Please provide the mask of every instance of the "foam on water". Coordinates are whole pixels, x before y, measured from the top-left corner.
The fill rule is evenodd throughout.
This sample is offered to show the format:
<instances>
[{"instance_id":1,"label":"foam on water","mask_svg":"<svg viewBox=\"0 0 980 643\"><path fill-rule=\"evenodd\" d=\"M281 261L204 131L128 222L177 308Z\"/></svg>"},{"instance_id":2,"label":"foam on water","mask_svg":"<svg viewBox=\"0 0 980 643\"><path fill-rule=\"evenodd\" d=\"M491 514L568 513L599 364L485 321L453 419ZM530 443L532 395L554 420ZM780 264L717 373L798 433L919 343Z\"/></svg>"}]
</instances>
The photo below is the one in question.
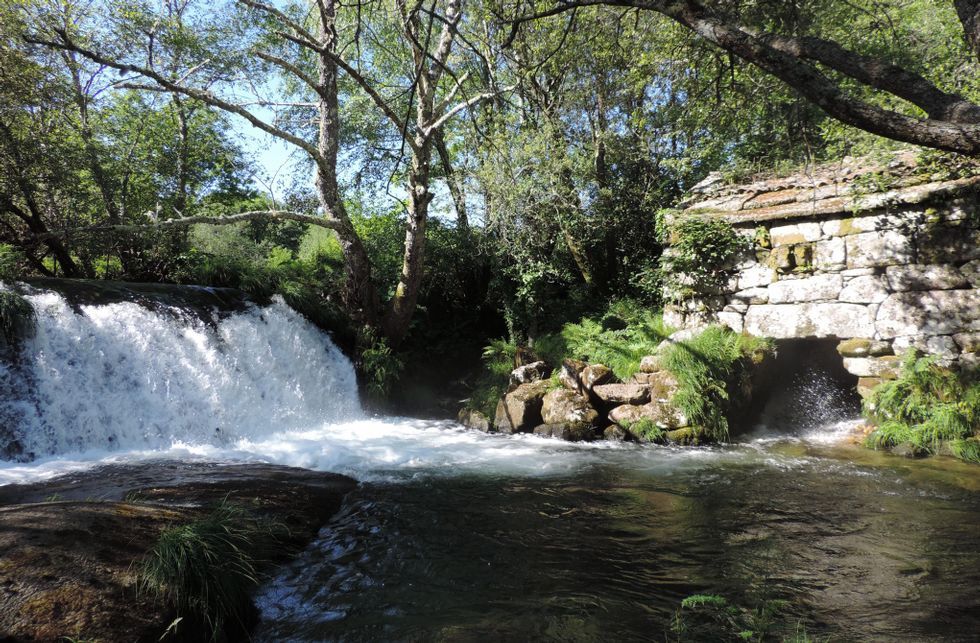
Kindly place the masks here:
<instances>
[{"instance_id":1,"label":"foam on water","mask_svg":"<svg viewBox=\"0 0 980 643\"><path fill-rule=\"evenodd\" d=\"M169 458L192 460L266 462L344 473L361 480L402 480L414 477L477 474L522 475L560 475L599 463L622 459L635 468L667 471L719 459L759 457L754 449L701 449L637 448L608 442L568 443L531 436L490 435L467 430L454 423L398 418L369 418L360 408L353 366L328 337L281 301L231 314L215 315L209 324L181 309L156 310L132 303L72 307L59 293L44 292L28 296L37 313L37 334L24 343L18 360L0 360L0 448L10 459L0 461L0 484L34 481L103 464Z\"/></svg>"}]
</instances>

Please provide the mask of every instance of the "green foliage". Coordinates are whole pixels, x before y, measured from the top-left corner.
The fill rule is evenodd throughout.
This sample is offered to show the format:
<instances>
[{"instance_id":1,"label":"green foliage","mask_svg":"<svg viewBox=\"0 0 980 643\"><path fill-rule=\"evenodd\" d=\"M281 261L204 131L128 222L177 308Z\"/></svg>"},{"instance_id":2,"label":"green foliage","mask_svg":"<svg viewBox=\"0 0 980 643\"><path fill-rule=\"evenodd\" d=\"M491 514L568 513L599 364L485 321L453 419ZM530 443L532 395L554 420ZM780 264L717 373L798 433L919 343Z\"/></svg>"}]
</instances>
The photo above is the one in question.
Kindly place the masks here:
<instances>
[{"instance_id":1,"label":"green foliage","mask_svg":"<svg viewBox=\"0 0 980 643\"><path fill-rule=\"evenodd\" d=\"M740 389L741 379L748 376L748 365L762 361L773 349L771 341L746 334L738 334L723 326L711 326L689 340L673 343L661 351L661 362L664 368L674 374L678 378L679 387L673 399L674 404L687 416L692 426L700 427L704 438L714 441L726 441L730 432L727 414L732 405L732 392Z\"/></svg>"},{"instance_id":2,"label":"green foliage","mask_svg":"<svg viewBox=\"0 0 980 643\"><path fill-rule=\"evenodd\" d=\"M866 441L868 446L875 449L906 445L916 451L933 454L948 452L962 459L980 463L980 378L975 371L955 371L939 366L935 356L919 357L911 349L904 357L900 374L896 380L885 382L878 386L866 400L864 408L865 416L877 425Z\"/></svg>"},{"instance_id":3,"label":"green foliage","mask_svg":"<svg viewBox=\"0 0 980 643\"><path fill-rule=\"evenodd\" d=\"M7 290L0 290L0 338L8 345L13 345L33 333L36 316L32 305L21 295L13 291Z\"/></svg>"},{"instance_id":4,"label":"green foliage","mask_svg":"<svg viewBox=\"0 0 980 643\"><path fill-rule=\"evenodd\" d=\"M404 363L391 349L384 338L378 337L373 333L366 336L363 340L364 347L360 352L360 369L367 381L368 392L380 399L386 396L401 374L404 368Z\"/></svg>"},{"instance_id":5,"label":"green foliage","mask_svg":"<svg viewBox=\"0 0 980 643\"><path fill-rule=\"evenodd\" d=\"M0 281L11 281L17 279L27 271L26 257L21 249L9 244L0 243Z\"/></svg>"},{"instance_id":6,"label":"green foliage","mask_svg":"<svg viewBox=\"0 0 980 643\"><path fill-rule=\"evenodd\" d=\"M764 600L753 609L733 604L722 596L711 594L697 594L684 598L675 613L671 628L675 641L716 641L721 642L782 640L798 642L809 641L802 621L798 621L791 632L787 619L791 605L787 601L774 599Z\"/></svg>"},{"instance_id":7,"label":"green foliage","mask_svg":"<svg viewBox=\"0 0 980 643\"><path fill-rule=\"evenodd\" d=\"M191 617L211 628L211 640L224 640L229 629L245 630L252 610L250 593L259 583L263 564L274 557L284 529L281 525L257 519L244 509L223 502L204 517L189 523L164 530L139 569L139 588L163 597L172 603L181 617Z\"/></svg>"},{"instance_id":8,"label":"green foliage","mask_svg":"<svg viewBox=\"0 0 980 643\"><path fill-rule=\"evenodd\" d=\"M645 441L654 442L661 442L664 438L667 431L660 427L650 418L642 418L625 426L630 433Z\"/></svg>"},{"instance_id":9,"label":"green foliage","mask_svg":"<svg viewBox=\"0 0 980 643\"><path fill-rule=\"evenodd\" d=\"M665 326L661 314L650 311L640 311L621 301L612 305L607 313L600 318L583 318L580 322L566 324L557 336L539 339L534 349L553 364L561 363L557 352L561 350L562 358L568 357L594 363L601 363L611 368L617 377L623 380L627 379L639 370L639 364L643 357L652 353L660 343L670 335L670 329ZM610 328L611 323L616 326L626 324L617 328Z\"/></svg>"},{"instance_id":10,"label":"green foliage","mask_svg":"<svg viewBox=\"0 0 980 643\"><path fill-rule=\"evenodd\" d=\"M661 267L666 287L675 299L682 300L696 295L709 293L721 286L732 273L735 261L740 254L751 249L753 241L737 233L731 225L723 220L703 217L687 217L673 224L668 230L670 249L661 259Z\"/></svg>"},{"instance_id":11,"label":"green foliage","mask_svg":"<svg viewBox=\"0 0 980 643\"><path fill-rule=\"evenodd\" d=\"M471 392L467 403L467 407L480 411L492 419L498 401L507 391L510 373L513 369L517 352L517 347L515 343L501 339L491 341L484 349L482 355L483 367Z\"/></svg>"}]
</instances>

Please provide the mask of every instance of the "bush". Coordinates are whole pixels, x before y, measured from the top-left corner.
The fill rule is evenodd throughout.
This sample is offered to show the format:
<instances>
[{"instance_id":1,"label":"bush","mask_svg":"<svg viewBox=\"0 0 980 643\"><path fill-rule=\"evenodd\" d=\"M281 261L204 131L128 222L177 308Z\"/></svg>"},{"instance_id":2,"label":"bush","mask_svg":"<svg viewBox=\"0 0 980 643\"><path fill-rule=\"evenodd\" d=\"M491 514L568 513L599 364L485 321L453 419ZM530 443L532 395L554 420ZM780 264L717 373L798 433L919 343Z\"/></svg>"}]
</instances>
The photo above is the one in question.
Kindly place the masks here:
<instances>
[{"instance_id":1,"label":"bush","mask_svg":"<svg viewBox=\"0 0 980 643\"><path fill-rule=\"evenodd\" d=\"M865 441L869 447L877 449L906 445L917 451L933 454L946 452L965 460L980 463L980 381L977 371L956 372L938 365L936 356L918 357L913 350L908 352L903 360L900 376L895 380L883 383L876 388L865 402L864 413L877 426Z\"/></svg>"},{"instance_id":2,"label":"bush","mask_svg":"<svg viewBox=\"0 0 980 643\"><path fill-rule=\"evenodd\" d=\"M709 293L721 286L732 273L735 261L740 254L751 249L754 241L738 234L730 224L722 220L710 218L689 217L675 223L665 230L671 244L668 252L662 256L660 266L665 287L675 300L683 300L699 294Z\"/></svg>"},{"instance_id":3,"label":"bush","mask_svg":"<svg viewBox=\"0 0 980 643\"><path fill-rule=\"evenodd\" d=\"M679 387L673 399L674 404L686 415L692 426L702 427L703 437L713 441L726 441L730 432L727 414L731 407L731 390L737 390L741 387L742 379L748 376L748 364L759 363L774 349L771 341L744 334L738 334L723 326L712 326L688 340L671 344L661 354L661 362L664 368L674 374L678 378Z\"/></svg>"},{"instance_id":4,"label":"bush","mask_svg":"<svg viewBox=\"0 0 980 643\"><path fill-rule=\"evenodd\" d=\"M249 594L259 582L261 565L273 557L284 528L277 524L257 519L245 510L223 502L208 515L190 523L165 529L139 569L139 588L163 597L175 606L179 618L202 624L211 630L211 640L221 640L238 632L247 631L254 607Z\"/></svg>"},{"instance_id":5,"label":"bush","mask_svg":"<svg viewBox=\"0 0 980 643\"><path fill-rule=\"evenodd\" d=\"M790 605L787 601L774 599L764 600L754 609L732 604L722 596L710 594L696 594L683 599L675 613L671 628L675 641L757 641L778 640L799 642L810 641L805 629L799 621L791 630L787 617Z\"/></svg>"}]
</instances>

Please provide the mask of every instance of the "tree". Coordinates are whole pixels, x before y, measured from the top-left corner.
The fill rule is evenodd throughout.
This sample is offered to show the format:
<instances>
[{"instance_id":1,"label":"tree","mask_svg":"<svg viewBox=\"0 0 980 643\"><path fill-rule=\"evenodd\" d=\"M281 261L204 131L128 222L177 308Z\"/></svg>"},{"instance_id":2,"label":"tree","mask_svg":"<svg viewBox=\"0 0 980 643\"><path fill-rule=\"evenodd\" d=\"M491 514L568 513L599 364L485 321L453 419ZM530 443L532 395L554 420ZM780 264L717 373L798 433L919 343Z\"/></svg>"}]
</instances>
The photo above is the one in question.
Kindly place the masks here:
<instances>
[{"instance_id":1,"label":"tree","mask_svg":"<svg viewBox=\"0 0 980 643\"><path fill-rule=\"evenodd\" d=\"M138 15L137 24L152 25L152 29L131 30L114 46L89 34L79 34L48 19L29 41L75 55L126 75L128 87L149 91L162 91L199 102L243 118L254 127L301 150L312 162L321 214L314 224L336 230L345 258L352 314L369 326L380 329L393 345L405 336L416 302L424 265L425 227L432 194L430 189L432 153L436 138L452 117L493 95L490 91L467 96L466 75L453 72L450 57L462 14L461 0L443 0L430 8L419 1L396 0L381 7L379 29L398 25L395 43L402 42L400 65L405 71L406 85L389 91L357 61L347 61L345 48L360 46L360 12L353 38L342 41L338 32L340 4L333 0L314 0L306 13L301 5L284 10L257 0L237 0L252 21L244 42L235 41L234 28L214 24L213 18L185 9L178 15ZM383 304L373 282L371 261L347 211L341 191L337 165L340 142L340 101L337 84L342 74L351 80L388 122L410 154L405 166L406 220L404 252L398 285L387 303ZM283 75L285 86L309 97L304 101L241 100L239 96L246 87L241 78L254 58ZM299 127L268 120L254 107L285 106L309 111L316 126L311 137ZM164 67L153 58L160 42L178 38L195 43L196 57L186 56ZM314 222L314 217L278 212L248 214ZM192 217L178 217L170 225L199 221ZM236 47L245 55L236 61ZM197 34L210 34L210 41Z\"/></svg>"},{"instance_id":2,"label":"tree","mask_svg":"<svg viewBox=\"0 0 980 643\"><path fill-rule=\"evenodd\" d=\"M570 0L539 11L533 7L510 18L512 32L508 42L512 42L522 25L530 21L596 5L630 8L661 14L720 48L743 59L781 80L835 119L868 132L900 141L973 156L980 155L980 105L956 93L942 90L921 74L883 59L847 49L835 41L809 35L787 35L759 30L739 20L739 3L715 2L710 7L695 0ZM956 0L955 7L967 40L976 55L980 56L980 13L976 0ZM846 90L841 76L859 85L899 99L917 108L924 117L882 106Z\"/></svg>"}]
</instances>

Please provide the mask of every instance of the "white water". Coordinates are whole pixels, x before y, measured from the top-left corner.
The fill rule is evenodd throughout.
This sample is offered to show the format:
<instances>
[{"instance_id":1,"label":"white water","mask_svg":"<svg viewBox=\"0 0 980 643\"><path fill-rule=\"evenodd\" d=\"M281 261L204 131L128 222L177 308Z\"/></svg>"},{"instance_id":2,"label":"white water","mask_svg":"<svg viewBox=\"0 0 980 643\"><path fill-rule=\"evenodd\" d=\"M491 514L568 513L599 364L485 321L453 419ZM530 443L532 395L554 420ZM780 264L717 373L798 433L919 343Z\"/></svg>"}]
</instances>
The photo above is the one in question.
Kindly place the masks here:
<instances>
[{"instance_id":1,"label":"white water","mask_svg":"<svg viewBox=\"0 0 980 643\"><path fill-rule=\"evenodd\" d=\"M218 318L210 324L179 310L155 311L130 302L72 308L60 294L49 292L28 296L38 315L37 333L23 345L19 366L0 360L0 450L14 438L22 450L18 461L0 461L0 484L34 481L103 464L165 458L190 460L268 462L345 473L362 480L397 479L419 475L501 474L544 475L567 473L598 462L625 459L634 467L655 469L694 466L706 459L758 457L758 450L636 448L605 442L571 444L529 436L501 436L469 431L453 423L394 418L368 418L360 408L352 364L324 334L280 301Z\"/></svg>"}]
</instances>

